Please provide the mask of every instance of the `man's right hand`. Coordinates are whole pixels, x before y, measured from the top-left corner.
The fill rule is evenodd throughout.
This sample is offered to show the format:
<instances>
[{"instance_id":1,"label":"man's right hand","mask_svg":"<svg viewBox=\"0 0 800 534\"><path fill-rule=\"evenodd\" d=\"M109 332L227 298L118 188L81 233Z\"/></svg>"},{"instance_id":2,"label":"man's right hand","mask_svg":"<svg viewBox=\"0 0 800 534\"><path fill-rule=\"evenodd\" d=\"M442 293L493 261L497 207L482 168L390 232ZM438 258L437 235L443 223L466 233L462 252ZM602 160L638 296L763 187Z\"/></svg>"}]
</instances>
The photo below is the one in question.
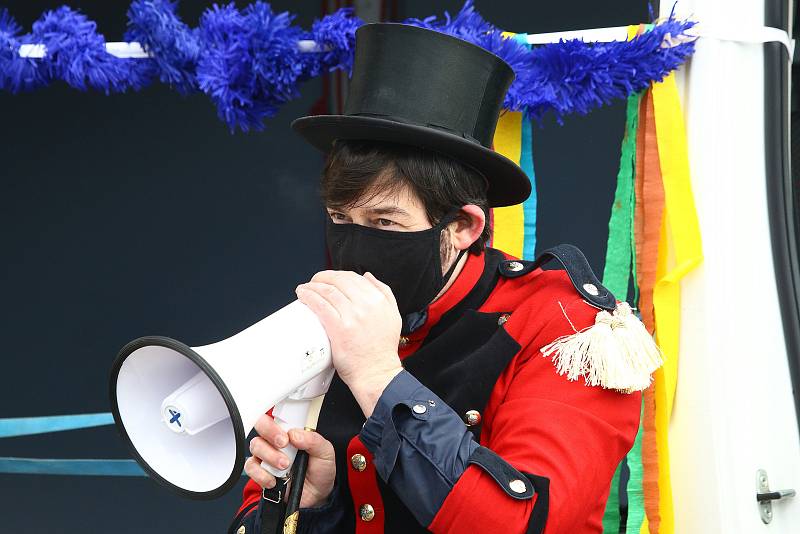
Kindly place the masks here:
<instances>
[{"instance_id":1,"label":"man's right hand","mask_svg":"<svg viewBox=\"0 0 800 534\"><path fill-rule=\"evenodd\" d=\"M326 501L333 487L336 473L335 454L333 445L317 433L298 429L291 429L287 435L269 415L263 414L256 423L255 428L259 435L253 438L250 443L250 450L253 456L247 459L245 466L245 473L263 488L273 488L276 483L276 478L260 465L262 460L279 470L285 469L289 462L288 457L280 451L289 441L299 450L306 450L309 455L309 462L300 503L300 507L304 508L320 506Z\"/></svg>"}]
</instances>

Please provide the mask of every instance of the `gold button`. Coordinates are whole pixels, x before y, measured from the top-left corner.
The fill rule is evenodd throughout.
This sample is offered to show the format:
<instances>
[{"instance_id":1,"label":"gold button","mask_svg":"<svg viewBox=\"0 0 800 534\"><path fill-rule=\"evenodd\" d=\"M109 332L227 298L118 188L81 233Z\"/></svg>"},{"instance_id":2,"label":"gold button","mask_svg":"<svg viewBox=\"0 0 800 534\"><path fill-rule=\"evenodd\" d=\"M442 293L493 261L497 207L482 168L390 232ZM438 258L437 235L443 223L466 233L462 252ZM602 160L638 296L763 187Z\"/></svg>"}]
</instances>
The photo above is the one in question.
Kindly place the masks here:
<instances>
[{"instance_id":1,"label":"gold button","mask_svg":"<svg viewBox=\"0 0 800 534\"><path fill-rule=\"evenodd\" d=\"M360 506L359 512L361 520L367 522L371 521L374 518L375 514L374 508L369 504L365 504Z\"/></svg>"},{"instance_id":2,"label":"gold button","mask_svg":"<svg viewBox=\"0 0 800 534\"><path fill-rule=\"evenodd\" d=\"M409 342L409 338L405 336L401 336L399 339L399 346L404 346L408 344Z\"/></svg>"},{"instance_id":3,"label":"gold button","mask_svg":"<svg viewBox=\"0 0 800 534\"><path fill-rule=\"evenodd\" d=\"M510 314L502 314L498 319L498 325L502 325L506 323L510 317Z\"/></svg>"},{"instance_id":4,"label":"gold button","mask_svg":"<svg viewBox=\"0 0 800 534\"><path fill-rule=\"evenodd\" d=\"M244 525L241 525L236 532L238 534L244 534L246 533L246 529Z\"/></svg>"},{"instance_id":5,"label":"gold button","mask_svg":"<svg viewBox=\"0 0 800 534\"><path fill-rule=\"evenodd\" d=\"M467 426L475 426L481 423L481 414L476 410L470 410L465 413L464 419Z\"/></svg>"},{"instance_id":6,"label":"gold button","mask_svg":"<svg viewBox=\"0 0 800 534\"><path fill-rule=\"evenodd\" d=\"M515 479L511 481L510 480L509 485L510 489L516 493L520 494L525 492L527 488L525 483L519 479Z\"/></svg>"},{"instance_id":7,"label":"gold button","mask_svg":"<svg viewBox=\"0 0 800 534\"><path fill-rule=\"evenodd\" d=\"M354 454L351 458L351 463L353 467L356 471L362 472L366 469L367 461L364 455L360 454Z\"/></svg>"}]
</instances>

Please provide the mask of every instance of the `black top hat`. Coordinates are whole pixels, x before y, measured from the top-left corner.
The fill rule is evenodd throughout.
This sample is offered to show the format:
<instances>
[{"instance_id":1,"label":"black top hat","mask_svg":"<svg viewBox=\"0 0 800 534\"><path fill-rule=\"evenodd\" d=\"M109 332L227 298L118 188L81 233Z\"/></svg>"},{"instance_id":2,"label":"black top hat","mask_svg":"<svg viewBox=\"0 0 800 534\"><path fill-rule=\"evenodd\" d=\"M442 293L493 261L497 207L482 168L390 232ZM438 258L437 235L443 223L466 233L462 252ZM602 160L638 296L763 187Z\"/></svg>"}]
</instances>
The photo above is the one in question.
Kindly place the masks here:
<instances>
[{"instance_id":1,"label":"black top hat","mask_svg":"<svg viewBox=\"0 0 800 534\"><path fill-rule=\"evenodd\" d=\"M490 148L505 94L514 77L513 69L497 56L478 46L449 35L405 24L381 23L364 25L357 30L354 63L344 115L318 115L298 118L291 127L317 148L329 152L335 139L372 140L401 143L439 152L473 167L487 179L487 194L490 206L504 206L520 203L529 196L531 189L529 179L518 165Z\"/></svg>"}]
</instances>

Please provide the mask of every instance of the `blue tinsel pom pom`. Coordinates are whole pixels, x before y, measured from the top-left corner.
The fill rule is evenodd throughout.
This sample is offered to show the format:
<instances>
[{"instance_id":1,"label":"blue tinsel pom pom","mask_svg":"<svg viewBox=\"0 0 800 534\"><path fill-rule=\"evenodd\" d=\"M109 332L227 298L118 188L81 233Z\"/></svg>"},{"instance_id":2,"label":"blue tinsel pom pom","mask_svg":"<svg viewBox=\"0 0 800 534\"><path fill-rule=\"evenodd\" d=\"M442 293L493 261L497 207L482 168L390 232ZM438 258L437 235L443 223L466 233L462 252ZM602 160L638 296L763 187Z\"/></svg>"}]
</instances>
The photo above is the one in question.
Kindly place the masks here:
<instances>
[{"instance_id":1,"label":"blue tinsel pom pom","mask_svg":"<svg viewBox=\"0 0 800 534\"><path fill-rule=\"evenodd\" d=\"M202 49L197 30L189 28L177 15L177 1L161 0L133 0L127 13L128 27L125 38L128 42L139 42L152 58L149 62L153 62L159 78L162 82L170 85L184 95L197 90L197 85L194 70Z\"/></svg>"},{"instance_id":2,"label":"blue tinsel pom pom","mask_svg":"<svg viewBox=\"0 0 800 534\"><path fill-rule=\"evenodd\" d=\"M233 129L263 129L264 118L275 115L280 106L299 94L299 85L304 81L336 69L351 71L356 31L363 22L345 8L314 22L309 32L292 24L293 15L274 12L268 3L258 1L239 11L233 3L206 9L197 28L189 28L177 15L177 0L134 0L129 7L126 40L139 42L152 57L148 59L119 59L105 52L103 36L97 33L95 24L80 13L65 7L45 13L33 26L31 34L20 35L21 29L5 9L0 8L0 90L15 92L32 90L60 79L79 90L93 89L108 93L144 87L157 78L183 94L202 91L215 103L219 117ZM688 39L674 46L664 46L665 38L681 36L695 23L671 18L627 42L590 43L574 40L530 48L515 39L507 38L475 10L472 0L468 0L453 18L447 12L442 18L408 19L406 23L449 34L481 46L506 61L517 73L504 102L506 109L521 110L538 119L551 110L559 120L568 113L583 113L646 88L682 64L694 52L694 42ZM45 44L48 53L41 59L19 57L20 44ZM315 51L301 51L297 44L301 39L317 42Z\"/></svg>"}]
</instances>

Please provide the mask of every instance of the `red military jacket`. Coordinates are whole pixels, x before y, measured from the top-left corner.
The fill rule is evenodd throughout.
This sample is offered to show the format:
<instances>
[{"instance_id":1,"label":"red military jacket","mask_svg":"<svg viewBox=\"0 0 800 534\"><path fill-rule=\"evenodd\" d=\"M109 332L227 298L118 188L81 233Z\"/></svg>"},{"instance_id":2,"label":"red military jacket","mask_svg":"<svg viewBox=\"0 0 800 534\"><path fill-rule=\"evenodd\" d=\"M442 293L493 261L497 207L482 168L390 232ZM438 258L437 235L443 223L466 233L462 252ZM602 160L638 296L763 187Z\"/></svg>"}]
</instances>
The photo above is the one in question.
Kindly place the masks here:
<instances>
[{"instance_id":1,"label":"red military jacket","mask_svg":"<svg viewBox=\"0 0 800 534\"><path fill-rule=\"evenodd\" d=\"M424 324L402 339L398 349L405 368L457 412L463 415L477 441L521 472L550 480L546 497L540 491L528 500L515 499L485 470L476 464L469 465L449 492L430 525L418 525L402 500L376 473L372 456L358 436L365 418L342 381L335 381L326 397L318 431L333 442L337 456L337 485L345 496L339 501L349 508L343 530L363 534L385 532L494 532L501 528L509 534L526 532L538 501L547 498L545 534L602 532L602 520L613 471L632 446L639 424L641 395L586 385L583 379L572 381L559 374L552 360L541 353L542 348L560 337L570 335L593 325L599 309L583 298L565 271L536 269L498 251L489 249L479 255L470 254L462 271L445 294L429 306ZM245 487L240 513L253 506L261 497L261 488L250 479Z\"/></svg>"}]
</instances>

